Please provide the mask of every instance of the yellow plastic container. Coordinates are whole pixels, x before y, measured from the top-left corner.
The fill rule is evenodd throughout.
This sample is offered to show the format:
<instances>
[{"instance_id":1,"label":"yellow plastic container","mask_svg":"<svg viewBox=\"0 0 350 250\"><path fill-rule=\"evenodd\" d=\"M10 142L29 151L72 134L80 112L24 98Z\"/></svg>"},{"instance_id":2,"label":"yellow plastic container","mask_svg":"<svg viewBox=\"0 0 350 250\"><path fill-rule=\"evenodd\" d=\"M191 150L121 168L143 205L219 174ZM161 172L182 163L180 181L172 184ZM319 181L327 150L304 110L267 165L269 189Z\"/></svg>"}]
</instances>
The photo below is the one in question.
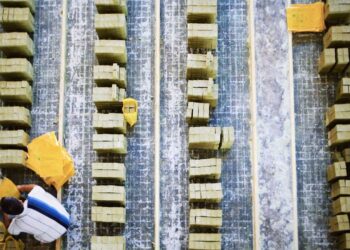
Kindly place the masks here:
<instances>
[{"instance_id":1,"label":"yellow plastic container","mask_svg":"<svg viewBox=\"0 0 350 250\"><path fill-rule=\"evenodd\" d=\"M9 179L7 178L2 178L4 179L0 179L0 198L5 197L14 197L18 199L20 197L20 193L17 188L15 184Z\"/></svg>"},{"instance_id":2,"label":"yellow plastic container","mask_svg":"<svg viewBox=\"0 0 350 250\"><path fill-rule=\"evenodd\" d=\"M138 103L135 99L131 98L128 98L123 100L123 113L126 120L131 127L137 122L138 112Z\"/></svg>"}]
</instances>

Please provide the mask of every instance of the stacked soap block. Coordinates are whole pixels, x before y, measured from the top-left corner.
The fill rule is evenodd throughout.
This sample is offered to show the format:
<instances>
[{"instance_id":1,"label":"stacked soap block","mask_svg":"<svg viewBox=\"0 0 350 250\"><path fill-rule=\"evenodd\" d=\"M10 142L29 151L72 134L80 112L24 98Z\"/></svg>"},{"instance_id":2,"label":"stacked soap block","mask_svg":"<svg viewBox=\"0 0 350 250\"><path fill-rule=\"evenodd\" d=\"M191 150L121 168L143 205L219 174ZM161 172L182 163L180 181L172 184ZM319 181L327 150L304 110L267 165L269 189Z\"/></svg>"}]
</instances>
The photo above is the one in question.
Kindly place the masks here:
<instances>
[{"instance_id":1,"label":"stacked soap block","mask_svg":"<svg viewBox=\"0 0 350 250\"><path fill-rule=\"evenodd\" d=\"M123 155L127 154L127 139L125 135L127 131L127 124L122 111L123 99L126 99L127 74L126 70L127 56L126 42L127 34L127 23L126 19L127 11L127 5L126 0L95 0L95 4L98 12L95 16L95 28L99 39L95 41L94 49L98 64L94 66L94 78L95 86L93 89L93 101L96 107L96 111L93 116L93 126L96 132L93 136L93 149L97 152L99 160L92 164L92 177L96 180L96 184L92 189L92 200L94 203L91 210L91 218L93 222L107 224L113 226L125 225L126 213L125 209L126 197L125 183L126 173L124 164L115 162L115 155ZM125 237L116 235L96 235L91 238L91 250L108 249L124 250L126 247ZM103 161L99 162L103 157Z\"/></svg>"},{"instance_id":2,"label":"stacked soap block","mask_svg":"<svg viewBox=\"0 0 350 250\"><path fill-rule=\"evenodd\" d=\"M220 203L223 198L223 193L222 186L220 181L222 161L220 158L203 158L203 150L216 151L220 150L223 153L232 147L234 140L234 131L233 127L211 127L207 126L210 121L210 115L212 111L218 104L218 85L215 81L217 77L218 67L218 59L216 55L216 51L218 42L218 26L216 22L217 16L217 0L187 0L188 51L186 76L188 81L187 88L187 94L188 102L186 115L186 119L189 125L189 146L191 158L189 165L189 176L190 180L189 189L189 202L191 203L189 215L190 234L189 237L188 249L221 249L221 235L219 231L222 224L222 211L220 208Z\"/></svg>"},{"instance_id":3,"label":"stacked soap block","mask_svg":"<svg viewBox=\"0 0 350 250\"><path fill-rule=\"evenodd\" d=\"M328 28L324 36L323 41L324 49L320 56L319 63L319 74L332 74L337 80L335 104L329 107L326 114L325 124L328 131L328 143L332 153L332 164L329 165L327 171L327 180L331 188L330 196L332 200L332 211L330 221L330 232L337 236L338 244L338 249L350 249L350 226L349 222L350 208L350 149L349 145L350 139L350 78L347 77L350 71L350 0L328 0L325 6L325 21Z\"/></svg>"},{"instance_id":4,"label":"stacked soap block","mask_svg":"<svg viewBox=\"0 0 350 250\"><path fill-rule=\"evenodd\" d=\"M29 142L29 133L31 126L31 115L30 110L32 103L32 85L34 78L34 70L31 62L34 55L34 46L33 39L35 27L34 26L34 20L35 4L34 0L0 0L0 22L2 30L0 34L0 50L3 56L0 60L0 98L2 105L0 108L0 124L3 128L0 132L0 168L19 168L25 166L26 154L26 148Z\"/></svg>"}]
</instances>

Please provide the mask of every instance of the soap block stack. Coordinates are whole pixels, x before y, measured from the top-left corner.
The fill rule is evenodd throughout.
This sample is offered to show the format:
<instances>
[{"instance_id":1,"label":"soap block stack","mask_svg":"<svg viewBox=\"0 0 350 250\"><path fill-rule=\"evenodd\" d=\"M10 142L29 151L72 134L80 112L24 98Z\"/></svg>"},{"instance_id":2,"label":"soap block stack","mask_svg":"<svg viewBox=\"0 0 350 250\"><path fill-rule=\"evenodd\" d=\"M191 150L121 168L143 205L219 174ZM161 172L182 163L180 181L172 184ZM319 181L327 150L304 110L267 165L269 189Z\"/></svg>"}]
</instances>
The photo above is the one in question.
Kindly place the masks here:
<instances>
[{"instance_id":1,"label":"soap block stack","mask_svg":"<svg viewBox=\"0 0 350 250\"><path fill-rule=\"evenodd\" d=\"M350 71L350 55L349 51L350 45L350 0L328 0L325 6L325 19L328 29L323 39L323 43L324 49L320 56L319 63L319 74L332 74L339 79L336 88L336 93L335 104L329 107L326 114L325 124L328 131L328 143L332 153L332 164L329 165L327 171L327 180L330 186L332 203L332 215L330 219L330 232L338 237L338 249L350 249L350 226L349 222L350 208L350 149L349 145L350 139L350 78L346 77Z\"/></svg>"},{"instance_id":2,"label":"soap block stack","mask_svg":"<svg viewBox=\"0 0 350 250\"><path fill-rule=\"evenodd\" d=\"M3 128L0 132L0 168L17 168L25 166L26 154L26 148L29 142L29 131L31 127L31 115L30 110L32 103L32 83L34 79L34 74L33 67L31 62L34 55L34 46L33 37L35 28L34 25L35 0L0 0L0 23L3 31L0 35L0 49L3 55L0 59L0 75L2 79L0 82L0 96L3 106L0 107L0 124Z\"/></svg>"},{"instance_id":3,"label":"soap block stack","mask_svg":"<svg viewBox=\"0 0 350 250\"><path fill-rule=\"evenodd\" d=\"M187 57L187 78L188 82L187 89L188 107L187 105L186 119L189 125L189 150L196 150L227 151L232 147L234 140L234 131L233 127L207 127L210 120L210 113L218 105L218 86L215 82L218 70L218 59L216 55L216 51L218 42L218 26L216 22L217 16L217 0L188 0L187 5L188 35L188 45L189 53ZM223 197L223 193L222 186L220 181L222 161L220 158L205 158L203 159L190 159L189 168L189 176L190 180L189 189L189 200L191 207L189 214L190 229L189 242L189 249L221 249L221 235L218 231L222 225L222 211L220 208L220 203Z\"/></svg>"},{"instance_id":4,"label":"soap block stack","mask_svg":"<svg viewBox=\"0 0 350 250\"><path fill-rule=\"evenodd\" d=\"M94 78L95 86L93 89L93 102L95 103L97 111L93 114L93 126L96 132L93 136L93 148L99 155L103 155L107 162L96 162L92 164L92 177L95 178L97 185L92 187L92 198L94 205L91 210L91 218L93 222L104 223L125 224L126 213L125 208L126 199L125 182L126 175L125 164L114 162L113 155L123 155L127 154L127 139L125 135L127 132L127 124L122 111L123 98L126 99L127 75L126 69L127 57L126 41L127 35L127 24L126 20L127 10L126 0L95 0L95 4L98 12L95 16L95 27L99 39L95 41L94 50L99 65L94 65ZM127 247L123 236L111 235L100 235L91 237L91 250L104 249L114 249L123 250Z\"/></svg>"}]
</instances>

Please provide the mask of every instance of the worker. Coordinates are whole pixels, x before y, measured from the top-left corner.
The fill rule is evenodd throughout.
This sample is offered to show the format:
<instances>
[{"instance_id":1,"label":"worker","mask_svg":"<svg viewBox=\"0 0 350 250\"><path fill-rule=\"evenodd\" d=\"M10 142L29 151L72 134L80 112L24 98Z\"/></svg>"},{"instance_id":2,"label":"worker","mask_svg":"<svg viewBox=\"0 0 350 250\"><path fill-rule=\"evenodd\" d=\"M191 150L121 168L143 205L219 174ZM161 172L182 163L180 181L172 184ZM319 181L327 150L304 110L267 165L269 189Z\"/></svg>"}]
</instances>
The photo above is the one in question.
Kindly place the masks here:
<instances>
[{"instance_id":1,"label":"worker","mask_svg":"<svg viewBox=\"0 0 350 250\"><path fill-rule=\"evenodd\" d=\"M33 235L35 239L43 243L49 243L54 241L61 237L68 229L70 222L69 214L57 199L39 186L32 184L34 185L21 185L17 187L20 192L28 193L28 197L24 202L13 197L3 197L0 202L0 206L3 213L4 223L8 231L12 235L18 235L21 233L25 233Z\"/></svg>"}]
</instances>

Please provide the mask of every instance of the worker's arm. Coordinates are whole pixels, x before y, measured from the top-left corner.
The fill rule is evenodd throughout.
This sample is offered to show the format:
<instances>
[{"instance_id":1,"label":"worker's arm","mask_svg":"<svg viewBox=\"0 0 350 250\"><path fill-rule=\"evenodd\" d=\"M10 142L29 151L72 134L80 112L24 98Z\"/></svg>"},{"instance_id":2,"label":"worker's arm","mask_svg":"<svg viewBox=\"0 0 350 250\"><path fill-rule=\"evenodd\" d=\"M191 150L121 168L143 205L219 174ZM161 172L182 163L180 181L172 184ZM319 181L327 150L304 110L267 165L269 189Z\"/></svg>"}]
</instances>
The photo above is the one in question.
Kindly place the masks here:
<instances>
[{"instance_id":1,"label":"worker's arm","mask_svg":"<svg viewBox=\"0 0 350 250\"><path fill-rule=\"evenodd\" d=\"M20 192L25 192L29 193L36 185L34 184L31 184L27 185L18 185L17 188Z\"/></svg>"},{"instance_id":2,"label":"worker's arm","mask_svg":"<svg viewBox=\"0 0 350 250\"><path fill-rule=\"evenodd\" d=\"M3 213L3 221L6 228L8 228L10 224L11 220L10 219L6 213Z\"/></svg>"}]
</instances>

